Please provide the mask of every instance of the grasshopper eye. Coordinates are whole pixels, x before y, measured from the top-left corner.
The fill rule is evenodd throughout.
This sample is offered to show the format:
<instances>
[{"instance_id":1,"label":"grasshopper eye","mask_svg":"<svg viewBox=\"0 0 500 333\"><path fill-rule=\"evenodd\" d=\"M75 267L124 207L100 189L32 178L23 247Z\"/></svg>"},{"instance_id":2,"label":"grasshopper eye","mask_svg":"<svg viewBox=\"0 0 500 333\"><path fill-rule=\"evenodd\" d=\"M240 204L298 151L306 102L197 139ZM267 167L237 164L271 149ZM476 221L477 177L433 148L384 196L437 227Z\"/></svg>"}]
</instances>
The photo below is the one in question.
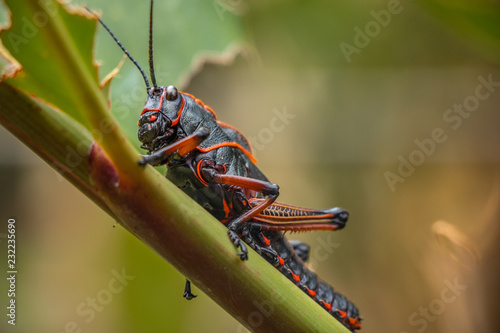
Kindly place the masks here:
<instances>
[{"instance_id":1,"label":"grasshopper eye","mask_svg":"<svg viewBox=\"0 0 500 333\"><path fill-rule=\"evenodd\" d=\"M178 95L178 90L173 86L171 85L167 87L166 92L166 99L169 101L173 101L177 99Z\"/></svg>"}]
</instances>

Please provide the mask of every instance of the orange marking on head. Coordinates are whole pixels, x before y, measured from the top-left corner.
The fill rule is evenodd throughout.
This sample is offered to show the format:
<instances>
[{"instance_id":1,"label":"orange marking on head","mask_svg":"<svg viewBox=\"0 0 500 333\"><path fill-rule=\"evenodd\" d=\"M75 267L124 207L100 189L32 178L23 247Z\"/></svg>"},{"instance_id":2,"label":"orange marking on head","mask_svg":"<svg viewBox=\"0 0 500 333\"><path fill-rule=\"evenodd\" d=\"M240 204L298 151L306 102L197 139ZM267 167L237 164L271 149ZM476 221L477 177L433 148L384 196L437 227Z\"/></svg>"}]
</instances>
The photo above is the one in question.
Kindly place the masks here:
<instances>
[{"instance_id":1,"label":"orange marking on head","mask_svg":"<svg viewBox=\"0 0 500 333\"><path fill-rule=\"evenodd\" d=\"M164 97L166 93L166 88L163 88L163 91L160 98L160 102L158 108L154 109L150 108L144 108L142 112L141 111L141 115L148 111L159 111L161 109L163 102Z\"/></svg>"},{"instance_id":2,"label":"orange marking on head","mask_svg":"<svg viewBox=\"0 0 500 333\"><path fill-rule=\"evenodd\" d=\"M160 110L162 106L163 102L166 92L166 88L163 88L163 90L162 94L160 98L160 102L158 108L144 108L142 112L141 111L141 115L148 111L154 111L161 112ZM180 120L182 112L184 108L185 105L185 101L183 97L182 99L182 103L180 109L179 108L177 119L173 120L171 126L173 126L177 125ZM154 121L156 118L156 116L151 116L149 121ZM155 117L155 119L151 120L151 117Z\"/></svg>"},{"instance_id":3,"label":"orange marking on head","mask_svg":"<svg viewBox=\"0 0 500 333\"><path fill-rule=\"evenodd\" d=\"M180 120L183 110L184 110L185 102L184 98L182 98L182 103L180 109L179 109L177 118L174 120L172 122L171 126L173 126L177 125Z\"/></svg>"},{"instance_id":4,"label":"orange marking on head","mask_svg":"<svg viewBox=\"0 0 500 333\"><path fill-rule=\"evenodd\" d=\"M282 267L285 263L285 262L283 258L282 257L278 257L279 259L279 263Z\"/></svg>"}]
</instances>

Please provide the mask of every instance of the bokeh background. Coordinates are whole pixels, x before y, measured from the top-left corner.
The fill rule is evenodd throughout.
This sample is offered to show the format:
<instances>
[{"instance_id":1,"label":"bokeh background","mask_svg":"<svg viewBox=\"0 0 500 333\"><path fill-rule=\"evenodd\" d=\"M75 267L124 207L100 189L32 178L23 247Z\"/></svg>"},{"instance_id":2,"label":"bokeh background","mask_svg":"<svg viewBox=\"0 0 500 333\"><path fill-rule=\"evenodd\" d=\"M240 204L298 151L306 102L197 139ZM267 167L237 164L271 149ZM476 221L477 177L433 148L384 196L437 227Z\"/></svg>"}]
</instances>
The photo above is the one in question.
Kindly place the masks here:
<instances>
[{"instance_id":1,"label":"bokeh background","mask_svg":"<svg viewBox=\"0 0 500 333\"><path fill-rule=\"evenodd\" d=\"M500 14L498 1L365 1L188 1L189 5L202 10L187 13L185 17L171 17L161 11L180 1L157 1L155 51L160 84L177 84L215 109L220 119L240 129L252 140L259 166L270 179L281 186L280 202L322 208L339 205L352 213L346 229L335 233L289 234L312 245L311 265L319 275L357 304L364 319L364 332L499 332L499 289L500 111ZM112 228L115 222L4 129L0 129L0 248L6 253L6 220L13 216L17 222L18 298L18 324L15 328L0 320L0 332L71 332L73 323L83 332L246 332L244 328L201 292L195 301L187 302L182 298L184 277L121 227ZM222 23L233 20L248 44L237 56L227 51L223 63L199 65L192 73L173 74L183 46L199 42L204 18L215 17ZM102 10L104 19L144 67L146 62L148 1L87 0L89 7ZM135 68L127 61L113 83L113 102L139 114L145 98L143 83ZM108 73L121 59L120 52L101 28L95 57L102 59L102 73ZM110 280L123 271L131 278L119 293L108 293ZM123 102L124 87L132 83L141 89L130 92L131 100ZM7 284L2 282L0 301L3 309ZM89 315L93 298L99 301L93 316ZM463 115L450 111L465 103ZM3 272L7 255L2 255L0 266ZM185 25L181 34L177 24L181 20ZM1 19L6 22L6 10L2 8ZM136 120L129 121L132 135ZM77 309L90 310L83 316Z\"/></svg>"}]
</instances>

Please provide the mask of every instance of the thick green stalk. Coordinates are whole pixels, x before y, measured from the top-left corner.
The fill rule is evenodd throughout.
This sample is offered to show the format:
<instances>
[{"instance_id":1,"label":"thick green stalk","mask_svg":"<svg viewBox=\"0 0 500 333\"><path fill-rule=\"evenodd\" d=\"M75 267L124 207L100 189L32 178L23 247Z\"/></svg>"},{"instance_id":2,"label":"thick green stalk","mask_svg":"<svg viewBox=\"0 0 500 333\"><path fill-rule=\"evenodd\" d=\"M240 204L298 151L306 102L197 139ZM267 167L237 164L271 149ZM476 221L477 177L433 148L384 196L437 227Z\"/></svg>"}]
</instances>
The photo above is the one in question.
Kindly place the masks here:
<instances>
[{"instance_id":1,"label":"thick green stalk","mask_svg":"<svg viewBox=\"0 0 500 333\"><path fill-rule=\"evenodd\" d=\"M70 32L66 29L60 10L57 14L51 15L51 19L46 26L48 39L52 46L58 50L61 55L60 65L64 71L71 74L71 78L69 81L73 85L66 88L76 93L77 99L76 104L81 106L80 113L86 124L89 129L96 129L101 133L99 143L108 153L112 160L121 164L120 173L130 173L137 160L137 153L113 118L108 107L108 102L100 87L96 83L95 79L87 69L85 61L77 51L75 44L76 41L70 36ZM47 2L36 0L29 0L29 5L35 8L35 12L45 12L48 16L50 11L47 7ZM88 110L92 110L92 112L85 112Z\"/></svg>"}]
</instances>

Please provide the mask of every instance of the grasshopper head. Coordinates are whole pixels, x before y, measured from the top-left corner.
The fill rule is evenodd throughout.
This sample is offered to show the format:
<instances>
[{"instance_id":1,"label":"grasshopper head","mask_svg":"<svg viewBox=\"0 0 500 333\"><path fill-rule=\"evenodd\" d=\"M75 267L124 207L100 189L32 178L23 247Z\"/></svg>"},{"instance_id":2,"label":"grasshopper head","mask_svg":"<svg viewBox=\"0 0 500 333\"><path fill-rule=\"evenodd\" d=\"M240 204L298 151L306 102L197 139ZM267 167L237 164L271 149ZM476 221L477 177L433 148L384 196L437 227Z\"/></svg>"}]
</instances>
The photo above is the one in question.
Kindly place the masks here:
<instances>
[{"instance_id":1,"label":"grasshopper head","mask_svg":"<svg viewBox=\"0 0 500 333\"><path fill-rule=\"evenodd\" d=\"M150 152L155 151L175 140L177 132L177 127L179 120L179 111L183 105L183 100L175 87L171 86L166 87L158 86L157 88L148 88L148 98L139 120L138 138L142 143L141 147L148 150Z\"/></svg>"}]
</instances>

